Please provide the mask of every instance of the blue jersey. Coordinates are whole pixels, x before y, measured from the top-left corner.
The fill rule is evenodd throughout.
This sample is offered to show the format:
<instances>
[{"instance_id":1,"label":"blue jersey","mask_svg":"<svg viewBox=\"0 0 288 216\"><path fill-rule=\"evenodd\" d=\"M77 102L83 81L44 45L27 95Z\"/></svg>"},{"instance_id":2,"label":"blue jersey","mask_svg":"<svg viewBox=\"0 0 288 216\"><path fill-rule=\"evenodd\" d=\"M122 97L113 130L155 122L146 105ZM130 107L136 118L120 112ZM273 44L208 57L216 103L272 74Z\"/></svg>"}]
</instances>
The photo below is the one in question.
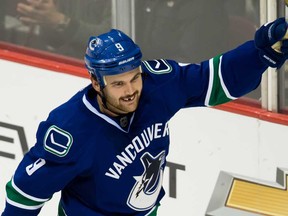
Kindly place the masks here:
<instances>
[{"instance_id":1,"label":"blue jersey","mask_svg":"<svg viewBox=\"0 0 288 216\"><path fill-rule=\"evenodd\" d=\"M169 128L168 123L171 117L182 108L200 106L212 106L224 103L239 97L251 91L259 85L262 73L268 68L260 59L252 40L229 52L198 64L183 64L170 60L154 60L142 62L143 80L143 89L137 110L129 115L112 118L100 112L96 99L96 93L91 85L78 92L68 101L52 111L46 121L40 123L37 133L37 142L24 157L6 188L7 192L6 205L3 216L28 215L37 215L44 203L50 199L55 192L61 191L61 199L59 203L59 215L77 216L82 215L96 216L111 215L123 216L134 215L140 216L149 215L160 202L165 193L162 186L163 174L167 156L169 152Z\"/></svg>"}]
</instances>

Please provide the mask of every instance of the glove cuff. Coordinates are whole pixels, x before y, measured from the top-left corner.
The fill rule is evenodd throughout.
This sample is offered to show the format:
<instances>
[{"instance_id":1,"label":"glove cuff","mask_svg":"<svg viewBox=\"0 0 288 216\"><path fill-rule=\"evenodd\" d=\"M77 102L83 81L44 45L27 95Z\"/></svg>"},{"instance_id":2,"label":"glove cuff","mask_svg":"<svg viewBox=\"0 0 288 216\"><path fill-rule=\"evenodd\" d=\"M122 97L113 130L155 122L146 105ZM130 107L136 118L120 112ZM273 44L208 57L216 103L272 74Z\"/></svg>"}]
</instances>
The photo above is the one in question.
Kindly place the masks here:
<instances>
[{"instance_id":1,"label":"glove cuff","mask_svg":"<svg viewBox=\"0 0 288 216\"><path fill-rule=\"evenodd\" d=\"M280 68L283 64L285 62L285 58L283 54L277 52L271 48L266 48L264 49L259 49L259 55L262 61L267 65L274 68Z\"/></svg>"}]
</instances>

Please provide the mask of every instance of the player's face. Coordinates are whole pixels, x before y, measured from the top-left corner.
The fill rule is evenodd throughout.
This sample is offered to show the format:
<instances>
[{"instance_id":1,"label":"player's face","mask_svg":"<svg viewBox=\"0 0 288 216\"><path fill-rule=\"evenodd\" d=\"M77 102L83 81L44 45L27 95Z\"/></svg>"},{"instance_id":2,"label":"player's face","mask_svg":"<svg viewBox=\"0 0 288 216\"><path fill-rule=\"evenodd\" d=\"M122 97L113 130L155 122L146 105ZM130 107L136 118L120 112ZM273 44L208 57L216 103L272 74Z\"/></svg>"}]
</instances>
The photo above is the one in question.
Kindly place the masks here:
<instances>
[{"instance_id":1,"label":"player's face","mask_svg":"<svg viewBox=\"0 0 288 216\"><path fill-rule=\"evenodd\" d=\"M106 85L104 89L104 93L106 98L106 104L109 110L113 112L118 113L124 114L135 111L138 105L142 89L142 79L140 67L133 70L122 74L110 76L105 76Z\"/></svg>"},{"instance_id":2,"label":"player's face","mask_svg":"<svg viewBox=\"0 0 288 216\"><path fill-rule=\"evenodd\" d=\"M130 112L134 112L138 105L142 89L142 83L141 68L139 67L123 74L108 76L104 77L106 85L103 91L106 99L106 104L109 110L115 113L122 114L126 114Z\"/></svg>"}]
</instances>

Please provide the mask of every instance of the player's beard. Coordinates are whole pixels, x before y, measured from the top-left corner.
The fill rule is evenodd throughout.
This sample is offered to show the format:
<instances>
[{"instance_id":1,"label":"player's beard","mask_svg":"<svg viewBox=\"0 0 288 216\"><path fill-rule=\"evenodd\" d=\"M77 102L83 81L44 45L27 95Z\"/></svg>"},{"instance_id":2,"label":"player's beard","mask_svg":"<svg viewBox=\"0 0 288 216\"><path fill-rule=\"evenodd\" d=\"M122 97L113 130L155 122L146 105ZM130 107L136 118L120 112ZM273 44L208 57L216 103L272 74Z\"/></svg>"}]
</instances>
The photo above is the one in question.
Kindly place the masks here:
<instances>
[{"instance_id":1,"label":"player's beard","mask_svg":"<svg viewBox=\"0 0 288 216\"><path fill-rule=\"evenodd\" d=\"M139 91L135 91L133 94L124 96L119 98L115 98L107 96L105 96L106 100L106 106L108 109L108 110L117 115L121 115L126 114L133 112L137 109L139 102L140 97L140 93Z\"/></svg>"}]
</instances>

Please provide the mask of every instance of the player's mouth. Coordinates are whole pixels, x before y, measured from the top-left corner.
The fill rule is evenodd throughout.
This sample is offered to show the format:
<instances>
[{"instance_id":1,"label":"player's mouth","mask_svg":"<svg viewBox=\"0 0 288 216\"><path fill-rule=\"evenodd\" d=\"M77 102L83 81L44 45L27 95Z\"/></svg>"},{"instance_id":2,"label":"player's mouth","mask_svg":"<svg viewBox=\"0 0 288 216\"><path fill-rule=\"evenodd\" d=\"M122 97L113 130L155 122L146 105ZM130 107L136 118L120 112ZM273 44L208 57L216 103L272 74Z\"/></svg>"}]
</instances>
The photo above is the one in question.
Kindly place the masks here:
<instances>
[{"instance_id":1,"label":"player's mouth","mask_svg":"<svg viewBox=\"0 0 288 216\"><path fill-rule=\"evenodd\" d=\"M124 102L129 102L127 103L132 102L136 99L136 93L133 94L133 95L121 98Z\"/></svg>"}]
</instances>

